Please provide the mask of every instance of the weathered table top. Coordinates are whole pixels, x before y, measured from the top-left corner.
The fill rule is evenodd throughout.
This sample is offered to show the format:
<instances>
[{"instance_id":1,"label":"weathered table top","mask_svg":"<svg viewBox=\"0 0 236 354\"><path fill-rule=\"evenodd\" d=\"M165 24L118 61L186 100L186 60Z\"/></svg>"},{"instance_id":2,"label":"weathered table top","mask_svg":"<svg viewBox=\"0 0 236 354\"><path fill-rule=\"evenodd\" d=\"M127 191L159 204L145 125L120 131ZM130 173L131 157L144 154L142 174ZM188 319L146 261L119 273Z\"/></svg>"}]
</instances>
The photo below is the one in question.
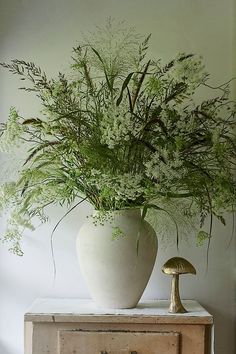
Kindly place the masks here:
<instances>
[{"instance_id":1,"label":"weathered table top","mask_svg":"<svg viewBox=\"0 0 236 354\"><path fill-rule=\"evenodd\" d=\"M36 299L25 315L25 321L36 322L106 322L143 323L166 323L197 324L213 324L213 318L198 302L191 300L184 300L183 303L184 307L188 310L188 313L182 314L172 314L168 313L169 301L165 300L152 300L140 302L135 308L129 309L110 309L97 307L92 300L73 298L41 298Z\"/></svg>"}]
</instances>

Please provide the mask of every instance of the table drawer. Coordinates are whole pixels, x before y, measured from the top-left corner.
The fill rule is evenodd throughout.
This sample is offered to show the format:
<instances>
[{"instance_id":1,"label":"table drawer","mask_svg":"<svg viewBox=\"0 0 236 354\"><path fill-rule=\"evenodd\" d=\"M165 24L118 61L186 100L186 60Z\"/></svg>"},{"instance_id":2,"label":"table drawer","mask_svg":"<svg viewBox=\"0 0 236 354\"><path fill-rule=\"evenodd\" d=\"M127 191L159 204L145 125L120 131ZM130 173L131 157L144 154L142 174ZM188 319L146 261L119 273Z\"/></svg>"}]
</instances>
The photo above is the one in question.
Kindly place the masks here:
<instances>
[{"instance_id":1,"label":"table drawer","mask_svg":"<svg viewBox=\"0 0 236 354\"><path fill-rule=\"evenodd\" d=\"M140 332L132 331L134 332L110 331L87 331L65 330L61 330L58 332L59 348L59 354L179 354L179 341L180 337L179 333L173 332Z\"/></svg>"}]
</instances>

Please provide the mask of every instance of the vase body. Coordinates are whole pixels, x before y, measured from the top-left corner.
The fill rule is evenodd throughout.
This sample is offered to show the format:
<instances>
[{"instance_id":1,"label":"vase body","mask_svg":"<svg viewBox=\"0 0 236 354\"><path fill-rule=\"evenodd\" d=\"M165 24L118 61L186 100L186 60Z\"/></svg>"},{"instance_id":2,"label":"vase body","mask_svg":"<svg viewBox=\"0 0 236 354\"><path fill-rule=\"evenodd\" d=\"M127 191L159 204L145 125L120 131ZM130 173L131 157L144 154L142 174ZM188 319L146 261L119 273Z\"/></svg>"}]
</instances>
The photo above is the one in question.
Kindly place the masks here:
<instances>
[{"instance_id":1,"label":"vase body","mask_svg":"<svg viewBox=\"0 0 236 354\"><path fill-rule=\"evenodd\" d=\"M82 274L86 282L91 296L97 305L109 308L131 308L136 306L146 286L152 271L155 262L157 250L157 239L154 229L145 221L141 221L141 213L139 209L132 209L128 210L116 211L111 215L111 220L105 221L102 226L99 222L95 225L92 217L83 225L79 231L77 239L77 252Z\"/></svg>"}]
</instances>

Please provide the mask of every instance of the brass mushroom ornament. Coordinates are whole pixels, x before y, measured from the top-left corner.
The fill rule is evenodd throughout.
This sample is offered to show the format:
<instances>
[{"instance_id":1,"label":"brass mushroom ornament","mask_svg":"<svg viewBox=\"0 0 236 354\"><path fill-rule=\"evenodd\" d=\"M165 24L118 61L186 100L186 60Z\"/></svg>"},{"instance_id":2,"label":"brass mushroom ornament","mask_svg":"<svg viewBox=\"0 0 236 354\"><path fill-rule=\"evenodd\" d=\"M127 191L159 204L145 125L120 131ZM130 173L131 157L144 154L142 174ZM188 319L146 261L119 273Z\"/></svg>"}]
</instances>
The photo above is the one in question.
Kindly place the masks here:
<instances>
[{"instance_id":1,"label":"brass mushroom ornament","mask_svg":"<svg viewBox=\"0 0 236 354\"><path fill-rule=\"evenodd\" d=\"M196 274L196 270L192 264L185 259L180 257L174 257L170 259L163 265L162 270L162 272L169 275L173 275L171 289L171 300L169 310L170 313L186 313L187 311L182 304L181 301L179 293L179 275L184 274Z\"/></svg>"}]
</instances>

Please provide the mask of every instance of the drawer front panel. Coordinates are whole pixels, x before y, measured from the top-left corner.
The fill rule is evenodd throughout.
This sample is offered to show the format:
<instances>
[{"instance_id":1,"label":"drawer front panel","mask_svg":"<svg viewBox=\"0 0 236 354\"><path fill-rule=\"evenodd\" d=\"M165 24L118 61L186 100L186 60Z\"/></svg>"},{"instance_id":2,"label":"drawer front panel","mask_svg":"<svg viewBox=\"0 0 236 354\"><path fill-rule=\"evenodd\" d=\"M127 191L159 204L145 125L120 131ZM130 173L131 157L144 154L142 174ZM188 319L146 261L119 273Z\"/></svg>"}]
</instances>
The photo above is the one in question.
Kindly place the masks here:
<instances>
[{"instance_id":1,"label":"drawer front panel","mask_svg":"<svg viewBox=\"0 0 236 354\"><path fill-rule=\"evenodd\" d=\"M99 332L91 331L61 330L58 337L59 343L59 350L58 354L179 354L179 333L171 332L119 332L107 332L97 331Z\"/></svg>"}]
</instances>

